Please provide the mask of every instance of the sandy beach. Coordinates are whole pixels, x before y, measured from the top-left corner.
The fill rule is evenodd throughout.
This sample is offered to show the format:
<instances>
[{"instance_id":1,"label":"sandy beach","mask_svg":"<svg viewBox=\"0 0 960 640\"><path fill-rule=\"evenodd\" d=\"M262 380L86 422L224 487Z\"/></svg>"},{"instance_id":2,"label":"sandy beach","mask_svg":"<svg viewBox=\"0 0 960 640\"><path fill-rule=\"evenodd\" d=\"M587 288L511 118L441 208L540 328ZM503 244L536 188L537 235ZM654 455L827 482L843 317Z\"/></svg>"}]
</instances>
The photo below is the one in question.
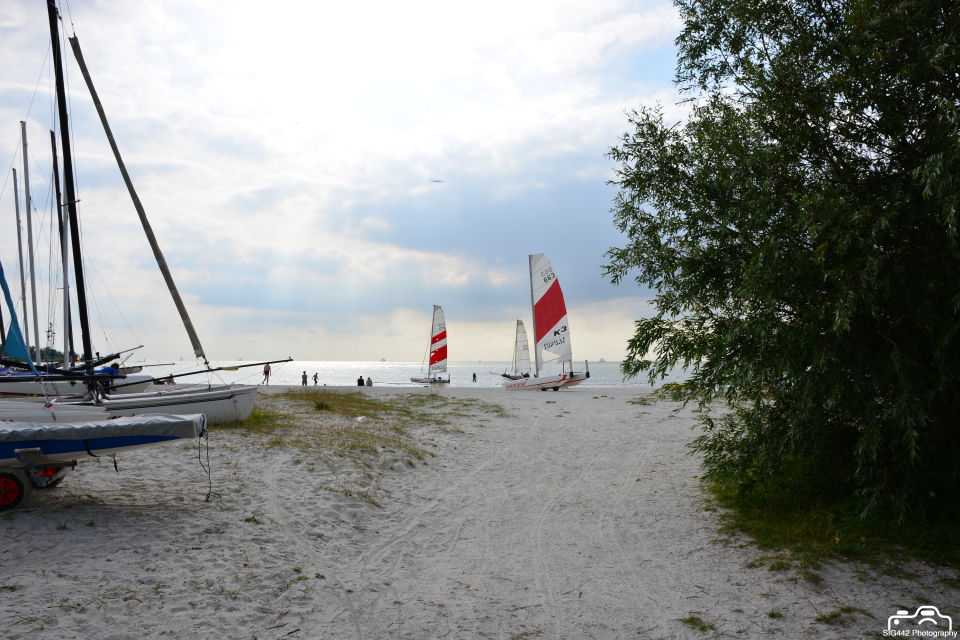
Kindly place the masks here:
<instances>
[{"instance_id":1,"label":"sandy beach","mask_svg":"<svg viewBox=\"0 0 960 640\"><path fill-rule=\"evenodd\" d=\"M195 443L155 447L120 456L118 474L109 459L85 460L58 488L34 492L26 507L0 515L0 638L24 638L353 638L836 638L881 637L895 611L930 604L957 619L960 590L955 572L913 561L898 566L832 562L817 569L818 580L805 579L797 568L771 570L770 555L740 537L721 532L721 515L699 488L699 460L687 452L696 415L689 409L628 389L577 388L561 392L506 392L494 389L394 389L375 387L359 390L386 400L433 392L445 399L442 422L409 427L425 456L393 450L347 459L232 430L215 430L210 437L212 499ZM275 387L264 390L263 404L276 408ZM318 414L313 420L351 420ZM299 418L308 433L311 419Z\"/></svg>"}]
</instances>

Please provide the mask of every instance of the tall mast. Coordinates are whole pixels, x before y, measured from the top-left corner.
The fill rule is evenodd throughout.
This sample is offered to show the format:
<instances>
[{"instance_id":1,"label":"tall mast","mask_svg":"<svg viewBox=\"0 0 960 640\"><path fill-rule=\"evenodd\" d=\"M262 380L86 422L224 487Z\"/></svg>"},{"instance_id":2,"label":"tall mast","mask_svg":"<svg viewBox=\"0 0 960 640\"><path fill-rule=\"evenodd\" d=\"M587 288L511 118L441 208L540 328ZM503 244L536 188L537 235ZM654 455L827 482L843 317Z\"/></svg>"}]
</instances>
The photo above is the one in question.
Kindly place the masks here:
<instances>
[{"instance_id":1,"label":"tall mast","mask_svg":"<svg viewBox=\"0 0 960 640\"><path fill-rule=\"evenodd\" d=\"M58 161L55 132L51 129L50 134L52 157L53 178L55 190L55 198L60 239L61 257L61 266L63 277L63 331L64 337L63 368L68 369L71 365L70 354L73 350L72 340L69 283L69 253L67 227L64 223Z\"/></svg>"},{"instance_id":2,"label":"tall mast","mask_svg":"<svg viewBox=\"0 0 960 640\"><path fill-rule=\"evenodd\" d=\"M63 152L64 174L64 187L66 196L77 293L77 302L83 348L82 358L88 371L92 375L92 351L87 311L87 307L80 242L72 154L69 133L69 126L64 84L62 59L58 26L58 12L54 0L48 0L48 14L51 38L52 56L54 63L61 143Z\"/></svg>"},{"instance_id":3,"label":"tall mast","mask_svg":"<svg viewBox=\"0 0 960 640\"><path fill-rule=\"evenodd\" d=\"M29 272L31 295L31 303L35 343L33 355L34 362L41 363L40 352L40 337L38 320L39 312L36 294L35 261L34 247L32 229L32 203L29 179L29 165L26 121L20 121L21 129L23 165L24 199L26 211ZM24 321L25 325L29 325L29 319L25 316ZM28 329L27 346L29 352L30 349Z\"/></svg>"},{"instance_id":4,"label":"tall mast","mask_svg":"<svg viewBox=\"0 0 960 640\"><path fill-rule=\"evenodd\" d=\"M20 216L19 197L16 168L12 168L13 180L14 188L13 188L15 204L18 250L18 256L20 277L21 299L23 307L25 342L29 345L29 326L27 314L26 281L26 272L24 264L23 255L21 231L22 226ZM15 310L11 312L15 313Z\"/></svg>"},{"instance_id":5,"label":"tall mast","mask_svg":"<svg viewBox=\"0 0 960 640\"><path fill-rule=\"evenodd\" d=\"M533 321L534 333L535 337L537 334L536 306L535 304L533 282L533 255L528 255L528 267L530 279L531 309ZM535 341L534 350L535 373L534 377L539 377L540 367L539 352Z\"/></svg>"},{"instance_id":6,"label":"tall mast","mask_svg":"<svg viewBox=\"0 0 960 640\"><path fill-rule=\"evenodd\" d=\"M146 235L160 270L189 337L196 357L202 358L205 364L209 365L198 336L179 293L144 210L122 158L91 77L85 64L77 36L72 36L69 40L76 60L79 66L99 116L105 133Z\"/></svg>"}]
</instances>

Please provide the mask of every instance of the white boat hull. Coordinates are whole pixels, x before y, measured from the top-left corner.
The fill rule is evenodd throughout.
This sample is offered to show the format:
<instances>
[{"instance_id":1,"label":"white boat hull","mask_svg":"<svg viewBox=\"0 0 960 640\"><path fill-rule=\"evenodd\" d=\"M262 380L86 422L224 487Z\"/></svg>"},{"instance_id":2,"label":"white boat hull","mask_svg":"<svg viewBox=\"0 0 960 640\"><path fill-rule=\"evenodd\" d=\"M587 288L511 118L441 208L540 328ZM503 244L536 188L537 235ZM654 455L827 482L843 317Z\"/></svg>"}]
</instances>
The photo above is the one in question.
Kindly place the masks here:
<instances>
[{"instance_id":1,"label":"white boat hull","mask_svg":"<svg viewBox=\"0 0 960 640\"><path fill-rule=\"evenodd\" d=\"M222 386L199 389L184 389L112 396L100 400L94 406L103 407L110 416L131 416L149 413L161 413L177 415L204 414L208 425L226 424L243 420L253 411L259 389L255 386ZM93 405L93 401L86 401L84 405Z\"/></svg>"},{"instance_id":2,"label":"white boat hull","mask_svg":"<svg viewBox=\"0 0 960 640\"><path fill-rule=\"evenodd\" d=\"M589 377L589 373L567 372L558 375L523 378L516 380L512 380L504 384L504 388L508 390L543 390L552 389L556 391L560 389L574 386L581 383Z\"/></svg>"},{"instance_id":3,"label":"white boat hull","mask_svg":"<svg viewBox=\"0 0 960 640\"><path fill-rule=\"evenodd\" d=\"M449 378L445 379L439 378L427 378L411 377L411 382L423 384L447 384L451 381Z\"/></svg>"},{"instance_id":4,"label":"white boat hull","mask_svg":"<svg viewBox=\"0 0 960 640\"><path fill-rule=\"evenodd\" d=\"M60 423L107 419L109 416L105 408L93 406L66 406L34 401L30 399L0 399L0 421L7 422Z\"/></svg>"},{"instance_id":5,"label":"white boat hull","mask_svg":"<svg viewBox=\"0 0 960 640\"><path fill-rule=\"evenodd\" d=\"M19 378L30 378L26 380L10 381L11 376L0 376L0 398L33 397L50 397L85 393L87 389L83 381L63 380L38 382L34 376L15 376ZM152 386L153 377L144 375L136 375L117 380L117 384L137 383L115 389L115 393L123 394L141 392Z\"/></svg>"}]
</instances>

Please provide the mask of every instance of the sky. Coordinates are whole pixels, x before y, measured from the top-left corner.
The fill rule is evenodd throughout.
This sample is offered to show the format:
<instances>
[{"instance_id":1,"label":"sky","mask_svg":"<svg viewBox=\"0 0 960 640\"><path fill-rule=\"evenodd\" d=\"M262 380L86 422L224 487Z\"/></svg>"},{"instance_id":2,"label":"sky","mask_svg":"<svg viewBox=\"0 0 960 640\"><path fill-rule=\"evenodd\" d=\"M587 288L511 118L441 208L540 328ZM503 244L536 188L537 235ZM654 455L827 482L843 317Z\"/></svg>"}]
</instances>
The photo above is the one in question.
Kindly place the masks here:
<instances>
[{"instance_id":1,"label":"sky","mask_svg":"<svg viewBox=\"0 0 960 640\"><path fill-rule=\"evenodd\" d=\"M602 276L606 250L626 243L612 221L614 163L606 155L628 129L627 111L656 104L680 118L680 99L673 83L679 18L671 3L657 0L534 1L489 0L481 5L435 1L362 0L353 2L145 0L141 2L62 0L63 31L76 36L140 198L210 360L256 359L422 361L434 303L444 306L451 360L509 360L516 318L531 323L527 254L544 253L551 259L566 296L574 359L622 359L636 319L651 314L651 292L630 281L615 287ZM66 63L85 268L95 351L136 348L135 360L193 360L191 347L153 258L70 49ZM60 345L59 276L53 273L50 137L55 111L46 6L41 0L5 0L0 21L0 258L16 297L20 294L12 166L17 169L25 231L19 121L27 121L40 333L52 325Z\"/></svg>"}]
</instances>

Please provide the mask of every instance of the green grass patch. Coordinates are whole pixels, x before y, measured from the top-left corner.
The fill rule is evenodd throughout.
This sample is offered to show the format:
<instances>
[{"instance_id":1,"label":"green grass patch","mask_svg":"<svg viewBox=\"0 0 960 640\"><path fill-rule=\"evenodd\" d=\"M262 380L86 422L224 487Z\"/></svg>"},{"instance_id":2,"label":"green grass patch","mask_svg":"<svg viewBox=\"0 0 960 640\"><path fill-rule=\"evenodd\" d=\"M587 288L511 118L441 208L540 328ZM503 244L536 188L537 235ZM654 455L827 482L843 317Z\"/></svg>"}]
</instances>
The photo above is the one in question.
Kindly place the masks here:
<instances>
[{"instance_id":1,"label":"green grass patch","mask_svg":"<svg viewBox=\"0 0 960 640\"><path fill-rule=\"evenodd\" d=\"M280 429L292 427L295 423L292 415L257 405L245 420L231 423L211 426L211 430L237 430L255 434L271 434Z\"/></svg>"},{"instance_id":2,"label":"green grass patch","mask_svg":"<svg viewBox=\"0 0 960 640\"><path fill-rule=\"evenodd\" d=\"M629 404L644 406L650 406L654 404L655 400L654 396L650 395L644 395L626 401Z\"/></svg>"},{"instance_id":3,"label":"green grass patch","mask_svg":"<svg viewBox=\"0 0 960 640\"><path fill-rule=\"evenodd\" d=\"M818 568L820 559L828 558L842 560L853 559L878 563L905 552L919 559L949 566L955 571L960 569L960 523L933 523L905 522L897 524L890 519L864 518L851 506L840 504L806 504L789 495L755 493L748 496L738 495L716 483L707 485L707 489L726 512L720 515L725 533L736 532L748 534L761 549L787 550L805 579L819 583L819 575L809 570Z\"/></svg>"},{"instance_id":4,"label":"green grass patch","mask_svg":"<svg viewBox=\"0 0 960 640\"><path fill-rule=\"evenodd\" d=\"M872 618L876 618L872 614L862 609L848 606L845 606L835 611L819 615L815 618L815 622L819 624L844 627L845 628L849 626L854 615L860 615Z\"/></svg>"},{"instance_id":5,"label":"green grass patch","mask_svg":"<svg viewBox=\"0 0 960 640\"><path fill-rule=\"evenodd\" d=\"M689 615L683 618L677 618L678 621L699 631L704 632L715 630L715 625L702 619L698 614L700 613L692 610Z\"/></svg>"}]
</instances>

